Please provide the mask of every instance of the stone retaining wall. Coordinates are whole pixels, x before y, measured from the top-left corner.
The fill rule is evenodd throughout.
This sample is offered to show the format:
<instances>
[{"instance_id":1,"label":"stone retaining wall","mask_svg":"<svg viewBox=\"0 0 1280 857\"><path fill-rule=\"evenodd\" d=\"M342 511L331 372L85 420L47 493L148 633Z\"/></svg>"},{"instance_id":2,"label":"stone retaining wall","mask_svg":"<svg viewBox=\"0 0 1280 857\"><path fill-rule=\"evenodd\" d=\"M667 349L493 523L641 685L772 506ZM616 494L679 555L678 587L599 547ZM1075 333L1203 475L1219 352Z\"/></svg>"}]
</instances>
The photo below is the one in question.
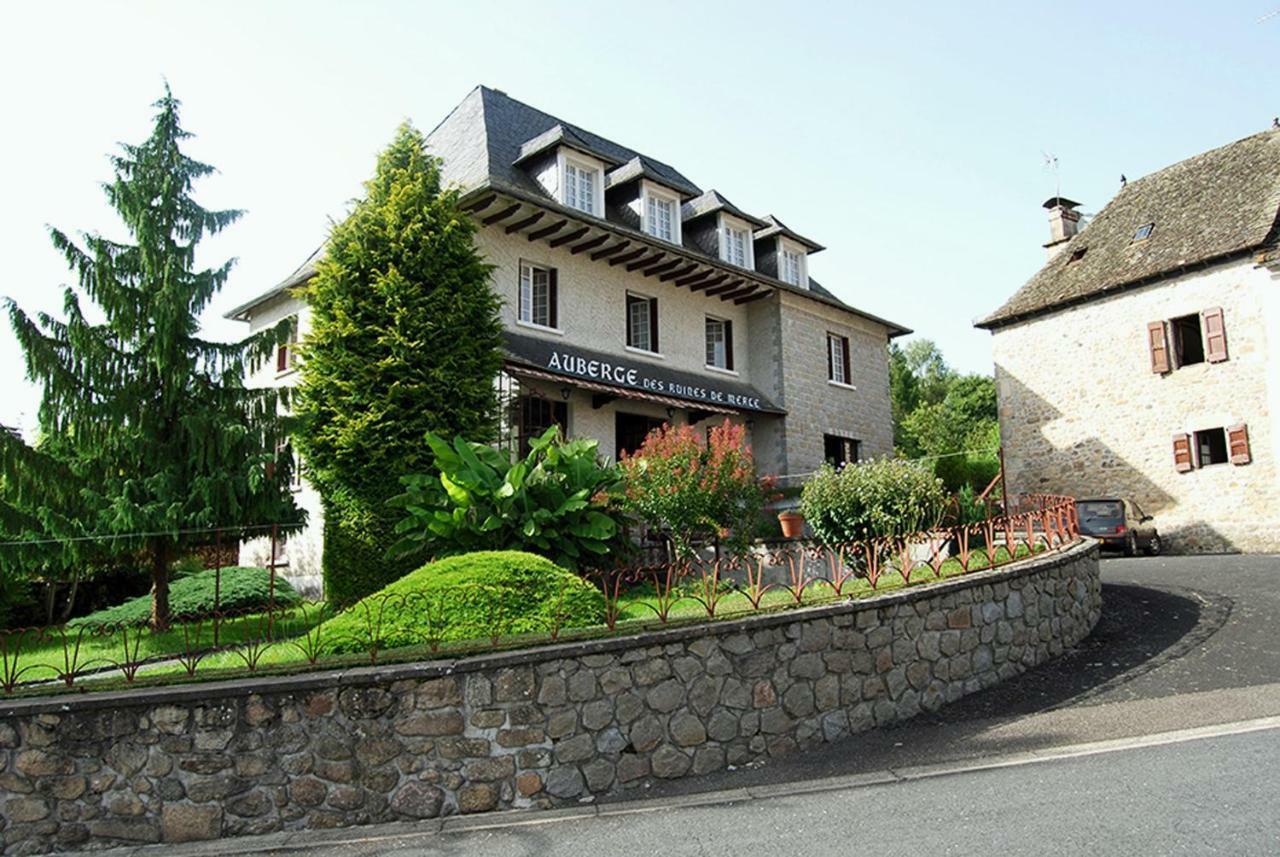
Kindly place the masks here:
<instances>
[{"instance_id":1,"label":"stone retaining wall","mask_svg":"<svg viewBox=\"0 0 1280 857\"><path fill-rule=\"evenodd\" d=\"M999 682L1062 652L1085 636L1100 616L1101 596L1096 545L1088 541L1063 552L963 578L865 600L614 638L437 662L0 703L0 830L6 855L149 842L177 842L290 829L344 826L518 807L547 807L639 787L648 777L679 778L802 749L915 715Z\"/></svg>"}]
</instances>

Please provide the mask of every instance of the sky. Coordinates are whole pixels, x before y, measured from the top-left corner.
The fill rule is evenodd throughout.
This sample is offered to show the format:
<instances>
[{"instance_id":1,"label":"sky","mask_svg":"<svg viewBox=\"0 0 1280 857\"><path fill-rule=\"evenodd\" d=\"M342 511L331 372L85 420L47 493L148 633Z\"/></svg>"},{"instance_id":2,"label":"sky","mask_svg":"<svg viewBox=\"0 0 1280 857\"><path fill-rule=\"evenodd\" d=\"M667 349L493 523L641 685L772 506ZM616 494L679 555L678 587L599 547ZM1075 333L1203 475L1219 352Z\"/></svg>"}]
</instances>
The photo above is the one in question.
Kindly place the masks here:
<instances>
[{"instance_id":1,"label":"sky","mask_svg":"<svg viewBox=\"0 0 1280 857\"><path fill-rule=\"evenodd\" d=\"M962 371L991 372L989 335L971 322L998 306L1043 264L1049 227L1041 203L1058 190L1097 213L1118 189L1121 172L1131 179L1268 127L1280 108L1280 0L966 3L766 2L461 2L68 2L7 5L0 49L5 121L0 140L0 293L30 311L58 312L69 271L48 240L47 227L125 237L101 190L116 143L145 140L165 80L183 102L190 154L219 168L196 189L202 205L246 209L240 223L201 246L203 264L238 258L233 276L204 319L207 335L228 340L246 332L221 314L281 280L325 240L331 219L340 219L403 119L427 132L480 83L663 161L757 215L772 214L829 248L810 259L810 274L845 301L936 341L951 364ZM24 379L22 356L6 321L0 323L0 424L33 429L39 391Z\"/></svg>"}]
</instances>

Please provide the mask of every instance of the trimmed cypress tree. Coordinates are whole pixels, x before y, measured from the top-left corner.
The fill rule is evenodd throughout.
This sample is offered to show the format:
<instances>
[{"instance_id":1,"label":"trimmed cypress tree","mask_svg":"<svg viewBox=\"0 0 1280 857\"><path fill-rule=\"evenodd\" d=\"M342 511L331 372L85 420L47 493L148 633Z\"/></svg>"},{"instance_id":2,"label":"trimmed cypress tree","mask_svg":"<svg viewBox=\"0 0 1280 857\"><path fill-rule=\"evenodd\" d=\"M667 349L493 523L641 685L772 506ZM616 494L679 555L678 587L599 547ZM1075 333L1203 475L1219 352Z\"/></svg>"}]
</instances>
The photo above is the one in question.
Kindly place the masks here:
<instances>
[{"instance_id":1,"label":"trimmed cypress tree","mask_svg":"<svg viewBox=\"0 0 1280 857\"><path fill-rule=\"evenodd\" d=\"M389 560L386 555L402 512L388 507L387 500L401 492L399 476L431 470L432 459L425 433L483 441L494 437L497 403L494 379L502 366L499 302L489 285L490 269L474 246L475 223L460 209L458 191L442 188L438 161L426 153L424 136L406 122L377 161L376 171L348 218L334 226L316 274L300 291L312 309L311 329L302 345L301 382L297 391L298 440L310 478L324 498L325 520L323 570L327 598L343 603L373 592L420 564L407 559Z\"/></svg>"},{"instance_id":2,"label":"trimmed cypress tree","mask_svg":"<svg viewBox=\"0 0 1280 857\"><path fill-rule=\"evenodd\" d=\"M65 290L64 319L42 313L33 319L9 299L10 321L25 355L28 377L44 386L39 420L45 438L57 438L56 455L37 455L11 449L3 457L6 485L26 487L17 506L27 513L28 533L63 538L79 528L107 538L112 550L145 555L151 568L154 628L169 626L168 581L171 562L211 538L210 529L231 530L221 537L230 542L269 524L297 525L300 517L289 490L289 462L273 465L277 447L288 437L277 390L245 388L246 369L268 358L274 344L289 334L285 325L234 343L211 342L198 336L198 317L225 283L235 260L211 269L196 269L196 248L204 235L217 233L238 219L240 211L208 211L191 197L193 183L214 169L183 154L179 143L190 136L179 124L179 103L165 86L150 138L139 145L122 145L122 153L112 158L116 178L103 189L130 236L125 242L86 233L79 243L53 228L51 239L76 274L77 284ZM69 506L64 490L68 471L79 479L77 500ZM96 304L102 323L90 320L81 307L84 298ZM57 484L43 497L37 488L41 480ZM57 514L65 519L60 527L51 523Z\"/></svg>"}]
</instances>

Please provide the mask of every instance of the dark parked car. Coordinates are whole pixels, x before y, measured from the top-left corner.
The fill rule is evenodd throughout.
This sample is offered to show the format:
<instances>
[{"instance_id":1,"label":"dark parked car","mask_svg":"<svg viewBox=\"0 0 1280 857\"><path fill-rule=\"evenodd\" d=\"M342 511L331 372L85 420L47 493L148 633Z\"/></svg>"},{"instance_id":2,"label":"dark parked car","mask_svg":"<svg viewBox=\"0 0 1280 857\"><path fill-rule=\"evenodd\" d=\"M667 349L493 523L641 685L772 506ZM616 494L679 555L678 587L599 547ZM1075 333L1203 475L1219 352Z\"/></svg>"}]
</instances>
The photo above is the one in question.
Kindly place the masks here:
<instances>
[{"instance_id":1,"label":"dark parked car","mask_svg":"<svg viewBox=\"0 0 1280 857\"><path fill-rule=\"evenodd\" d=\"M1140 549L1153 556L1159 554L1162 546L1160 537L1150 515L1146 515L1133 501L1119 498L1078 499L1076 505L1081 532L1100 541L1105 548L1122 549L1127 556L1135 556Z\"/></svg>"}]
</instances>

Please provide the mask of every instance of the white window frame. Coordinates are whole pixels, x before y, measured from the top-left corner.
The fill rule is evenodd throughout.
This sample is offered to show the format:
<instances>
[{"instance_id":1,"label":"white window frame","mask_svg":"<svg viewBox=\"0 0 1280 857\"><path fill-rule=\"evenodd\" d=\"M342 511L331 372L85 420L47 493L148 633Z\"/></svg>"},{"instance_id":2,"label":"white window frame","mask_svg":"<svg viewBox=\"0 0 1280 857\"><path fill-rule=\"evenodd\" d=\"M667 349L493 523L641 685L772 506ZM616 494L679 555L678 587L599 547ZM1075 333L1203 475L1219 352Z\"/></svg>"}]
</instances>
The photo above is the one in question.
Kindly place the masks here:
<instances>
[{"instance_id":1,"label":"white window frame","mask_svg":"<svg viewBox=\"0 0 1280 857\"><path fill-rule=\"evenodd\" d=\"M732 346L729 340L732 335L732 320L713 315L707 314L704 319L704 361L707 343L706 336L707 322L715 322L721 324L722 338L722 349L725 365L718 365L712 362L705 362L706 369L726 374L737 375L738 371L728 365L728 356Z\"/></svg>"},{"instance_id":2,"label":"white window frame","mask_svg":"<svg viewBox=\"0 0 1280 857\"><path fill-rule=\"evenodd\" d=\"M719 255L721 260L739 267L749 270L755 270L753 229L747 222L735 217L721 213L719 218L717 231L719 244ZM731 230L743 233L743 243L744 257L740 262L730 257L728 231Z\"/></svg>"},{"instance_id":3,"label":"white window frame","mask_svg":"<svg viewBox=\"0 0 1280 857\"><path fill-rule=\"evenodd\" d=\"M624 332L624 347L626 351L652 357L662 357L660 351L652 348L652 304L649 302L657 300L654 296L631 290L626 290L624 300L624 309L627 328ZM646 308L646 323L644 329L644 338L648 340L649 348L645 348L629 344L627 340L635 338L630 336L632 321L630 313L630 301L626 298L634 298L643 302Z\"/></svg>"},{"instance_id":4,"label":"white window frame","mask_svg":"<svg viewBox=\"0 0 1280 857\"><path fill-rule=\"evenodd\" d=\"M550 332L563 333L559 325L559 310L551 303L557 296L551 296L551 273L553 266L522 258L519 262L517 290L517 325ZM532 271L535 269L546 272L547 276L546 286L548 293L548 319L555 317L558 325L544 324L533 319L533 288ZM526 270L530 271L529 288L529 299L526 303L525 292L526 285L525 274Z\"/></svg>"},{"instance_id":5,"label":"white window frame","mask_svg":"<svg viewBox=\"0 0 1280 857\"><path fill-rule=\"evenodd\" d=\"M782 281L801 288L808 288L807 253L804 247L780 236L778 240L778 278ZM788 253L793 254L797 257L798 281L794 282L786 277L786 258Z\"/></svg>"},{"instance_id":6,"label":"white window frame","mask_svg":"<svg viewBox=\"0 0 1280 857\"><path fill-rule=\"evenodd\" d=\"M604 173L603 166L600 162L577 153L569 154L562 148L558 152L559 190L559 201L566 206L582 213L599 218L604 219ZM568 194L568 171L570 166L581 172L589 172L593 174L592 210L588 211L570 202Z\"/></svg>"},{"instance_id":7,"label":"white window frame","mask_svg":"<svg viewBox=\"0 0 1280 857\"><path fill-rule=\"evenodd\" d=\"M829 366L828 384L845 389L856 390L852 382L852 366L845 363L843 343L848 343L849 356L850 364L852 360L852 340L848 335L832 331L828 331L826 335L826 346L828 354ZM838 364L844 371L836 374L835 369ZM842 374L845 380L833 376Z\"/></svg>"},{"instance_id":8,"label":"white window frame","mask_svg":"<svg viewBox=\"0 0 1280 857\"><path fill-rule=\"evenodd\" d=\"M640 207L640 215L642 231L654 238L677 245L682 244L681 215L681 203L678 195L668 191L651 182L645 180L641 182ZM659 200L670 205L671 209L671 236L664 236L657 234L649 215L649 199Z\"/></svg>"}]
</instances>

